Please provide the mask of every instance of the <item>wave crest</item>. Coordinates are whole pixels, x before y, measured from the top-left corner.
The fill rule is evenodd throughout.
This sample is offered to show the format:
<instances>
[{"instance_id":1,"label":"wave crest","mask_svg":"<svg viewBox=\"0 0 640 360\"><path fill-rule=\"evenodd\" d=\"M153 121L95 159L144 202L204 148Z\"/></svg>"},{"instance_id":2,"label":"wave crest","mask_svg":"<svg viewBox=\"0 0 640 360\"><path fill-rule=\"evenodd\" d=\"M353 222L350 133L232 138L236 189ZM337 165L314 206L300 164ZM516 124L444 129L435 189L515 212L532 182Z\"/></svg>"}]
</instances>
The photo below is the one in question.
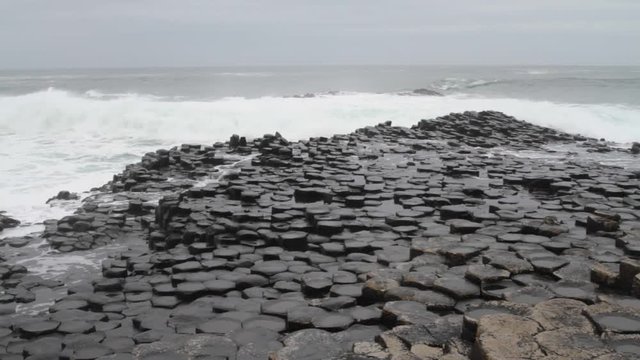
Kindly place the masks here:
<instances>
[{"instance_id":1,"label":"wave crest","mask_svg":"<svg viewBox=\"0 0 640 360\"><path fill-rule=\"evenodd\" d=\"M454 112L470 110L498 110L533 123L575 133L622 142L640 140L640 127L637 123L640 113L640 107L620 105L571 104L503 98L486 98L466 96L422 97L402 96L398 94L337 93L307 98L266 97L251 99L237 97L206 101L183 100L176 101L143 94L104 94L96 92L82 95L54 89L24 95L0 97L0 134L34 134L43 133L80 139L91 137L107 138L120 137L169 141L174 143L198 141L207 143L225 139L233 133L254 137L278 130L291 139L350 132L356 128L390 120L399 125L409 126L424 118L431 118Z\"/></svg>"}]
</instances>

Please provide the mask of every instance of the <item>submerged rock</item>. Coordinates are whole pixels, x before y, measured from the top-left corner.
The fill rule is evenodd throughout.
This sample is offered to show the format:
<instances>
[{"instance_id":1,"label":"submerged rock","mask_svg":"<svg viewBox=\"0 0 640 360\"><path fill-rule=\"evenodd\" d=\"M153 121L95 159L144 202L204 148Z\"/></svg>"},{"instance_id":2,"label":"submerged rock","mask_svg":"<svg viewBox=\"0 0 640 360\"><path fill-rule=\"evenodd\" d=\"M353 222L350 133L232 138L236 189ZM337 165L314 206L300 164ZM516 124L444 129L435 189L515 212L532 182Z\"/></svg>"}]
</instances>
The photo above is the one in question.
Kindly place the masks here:
<instances>
[{"instance_id":1,"label":"submerged rock","mask_svg":"<svg viewBox=\"0 0 640 360\"><path fill-rule=\"evenodd\" d=\"M62 191L61 191L55 196L49 199L48 199L46 203L49 203L56 200L66 200L64 201L73 200L78 200L80 196L76 193L74 193L64 190Z\"/></svg>"}]
</instances>

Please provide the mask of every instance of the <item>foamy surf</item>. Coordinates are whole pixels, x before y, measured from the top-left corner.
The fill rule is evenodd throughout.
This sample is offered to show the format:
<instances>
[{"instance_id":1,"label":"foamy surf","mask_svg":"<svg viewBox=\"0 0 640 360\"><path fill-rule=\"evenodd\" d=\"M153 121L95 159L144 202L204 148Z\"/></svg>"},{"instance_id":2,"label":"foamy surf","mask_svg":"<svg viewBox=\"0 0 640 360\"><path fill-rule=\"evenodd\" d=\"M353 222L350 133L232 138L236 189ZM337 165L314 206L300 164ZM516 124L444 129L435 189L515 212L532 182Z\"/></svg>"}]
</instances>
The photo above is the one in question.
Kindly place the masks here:
<instances>
[{"instance_id":1,"label":"foamy surf","mask_svg":"<svg viewBox=\"0 0 640 360\"><path fill-rule=\"evenodd\" d=\"M211 142L223 139L233 132L253 137L276 130L293 139L347 132L376 122L391 120L398 125L409 126L424 118L431 118L458 111L491 109L504 112L536 124L594 137L602 137L619 142L628 142L640 139L640 127L636 125L640 110L638 106L610 104L574 104L504 98L493 98L453 95L442 97L419 96L407 97L394 94L352 93L323 94L311 98L279 97L264 97L252 99L232 97L208 101L170 101L153 95L124 93L118 94L107 94L92 92L84 96L54 89L24 95L0 97L0 130L2 134L33 135L45 133L58 135L65 134L65 138L77 140L84 137L103 138L127 138L176 143L187 141Z\"/></svg>"}]
</instances>

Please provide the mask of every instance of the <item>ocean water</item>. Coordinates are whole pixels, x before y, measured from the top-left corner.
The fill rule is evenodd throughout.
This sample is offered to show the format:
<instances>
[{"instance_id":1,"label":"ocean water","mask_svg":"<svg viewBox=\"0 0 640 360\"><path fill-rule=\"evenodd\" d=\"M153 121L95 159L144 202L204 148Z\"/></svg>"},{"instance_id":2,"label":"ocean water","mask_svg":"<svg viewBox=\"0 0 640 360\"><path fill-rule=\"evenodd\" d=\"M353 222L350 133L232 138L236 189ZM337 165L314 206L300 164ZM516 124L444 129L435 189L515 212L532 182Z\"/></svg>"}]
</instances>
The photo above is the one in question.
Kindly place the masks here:
<instances>
[{"instance_id":1,"label":"ocean water","mask_svg":"<svg viewBox=\"0 0 640 360\"><path fill-rule=\"evenodd\" d=\"M51 206L44 203L61 189L88 195L91 188L102 185L129 163L137 161L146 152L187 142L208 144L227 139L232 133L253 137L278 131L291 140L352 131L356 128L390 120L396 125L411 126L420 120L466 110L499 110L527 121L565 131L609 140L622 147L640 139L640 67L488 67L402 66L330 67L271 67L167 69L0 71L0 208L27 225L19 229L3 232L0 237L35 231L43 220L62 216L72 211L76 203ZM634 158L611 154L600 156L581 154L584 159L629 167L634 167ZM420 88L437 91L445 96L410 96L411 91ZM542 154L519 154L523 156L546 156Z\"/></svg>"}]
</instances>

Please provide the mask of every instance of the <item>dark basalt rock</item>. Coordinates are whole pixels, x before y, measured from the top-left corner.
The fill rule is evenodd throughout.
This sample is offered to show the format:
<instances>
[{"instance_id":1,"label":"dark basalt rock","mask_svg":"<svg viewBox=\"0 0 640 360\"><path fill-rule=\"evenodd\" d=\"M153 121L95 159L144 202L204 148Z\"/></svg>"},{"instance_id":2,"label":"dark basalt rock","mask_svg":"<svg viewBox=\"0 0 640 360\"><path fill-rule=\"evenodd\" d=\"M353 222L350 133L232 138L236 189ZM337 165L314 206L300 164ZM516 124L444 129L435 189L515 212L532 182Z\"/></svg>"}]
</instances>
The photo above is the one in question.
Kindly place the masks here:
<instances>
[{"instance_id":1,"label":"dark basalt rock","mask_svg":"<svg viewBox=\"0 0 640 360\"><path fill-rule=\"evenodd\" d=\"M382 322L389 327L405 324L425 325L432 323L439 315L426 310L426 306L424 304L414 301L390 301L385 304L382 311Z\"/></svg>"},{"instance_id":2,"label":"dark basalt rock","mask_svg":"<svg viewBox=\"0 0 640 360\"><path fill-rule=\"evenodd\" d=\"M461 299L475 297L480 295L480 288L476 285L469 281L463 278L456 278L449 277L445 278L441 278L437 279L434 283L434 289L438 290L450 295L456 299Z\"/></svg>"},{"instance_id":3,"label":"dark basalt rock","mask_svg":"<svg viewBox=\"0 0 640 360\"><path fill-rule=\"evenodd\" d=\"M11 247L16 248L20 248L25 246L29 244L33 239L34 238L28 237L20 237L18 238L13 238L3 239L3 242L10 246Z\"/></svg>"},{"instance_id":4,"label":"dark basalt rock","mask_svg":"<svg viewBox=\"0 0 640 360\"><path fill-rule=\"evenodd\" d=\"M326 310L317 307L301 306L292 307L287 310L287 328L289 331L293 331L302 329L312 327L312 321L315 317L326 313Z\"/></svg>"},{"instance_id":5,"label":"dark basalt rock","mask_svg":"<svg viewBox=\"0 0 640 360\"><path fill-rule=\"evenodd\" d=\"M261 359L385 359L544 358L541 346L562 358L596 358L629 354L630 341L636 341L640 288L640 174L599 165L511 156L502 149L547 151L543 144L577 143L588 151L620 151L591 140L522 122L498 112L484 111L448 115L407 128L384 123L347 134L290 142L277 133L248 141L239 135L212 145L188 144L144 155L140 163L129 165L94 197L87 198L74 214L46 222L43 236L57 252L86 251L113 243L131 245L131 249L111 254L102 264L102 272L75 286L44 280L9 261L0 260L1 287L0 314L0 354L23 357L171 359L194 358ZM20 314L27 300L41 305L43 290L55 292L54 303L37 317ZM9 254L36 242L25 237L3 240Z\"/></svg>"},{"instance_id":6,"label":"dark basalt rock","mask_svg":"<svg viewBox=\"0 0 640 360\"><path fill-rule=\"evenodd\" d=\"M234 319L226 318L217 318L219 319L214 319L197 326L196 331L199 333L205 333L223 335L231 332L238 329L242 328L242 322Z\"/></svg>"},{"instance_id":7,"label":"dark basalt rock","mask_svg":"<svg viewBox=\"0 0 640 360\"><path fill-rule=\"evenodd\" d=\"M18 226L21 222L17 220L4 215L4 212L0 211L0 231L7 228L12 228Z\"/></svg>"},{"instance_id":8,"label":"dark basalt rock","mask_svg":"<svg viewBox=\"0 0 640 360\"><path fill-rule=\"evenodd\" d=\"M480 284L496 282L501 280L508 279L511 275L508 270L503 270L496 268L492 266L484 265L472 265L467 268L465 275L466 278L472 281Z\"/></svg>"},{"instance_id":9,"label":"dark basalt rock","mask_svg":"<svg viewBox=\"0 0 640 360\"><path fill-rule=\"evenodd\" d=\"M347 329L355 321L352 317L346 314L319 314L313 317L312 322L313 327L329 331L338 331Z\"/></svg>"},{"instance_id":10,"label":"dark basalt rock","mask_svg":"<svg viewBox=\"0 0 640 360\"><path fill-rule=\"evenodd\" d=\"M450 225L450 230L452 234L468 234L473 233L478 230L483 228L484 225L466 220L460 219L455 219L448 221L449 227Z\"/></svg>"},{"instance_id":11,"label":"dark basalt rock","mask_svg":"<svg viewBox=\"0 0 640 360\"><path fill-rule=\"evenodd\" d=\"M56 321L48 321L39 321L29 322L21 325L18 329L23 337L27 338L31 338L52 333L60 326L60 322Z\"/></svg>"},{"instance_id":12,"label":"dark basalt rock","mask_svg":"<svg viewBox=\"0 0 640 360\"><path fill-rule=\"evenodd\" d=\"M586 226L587 232L591 233L595 233L599 231L610 232L614 232L618 230L619 226L620 216L616 216L609 217L601 216L588 216L587 219Z\"/></svg>"},{"instance_id":13,"label":"dark basalt rock","mask_svg":"<svg viewBox=\"0 0 640 360\"><path fill-rule=\"evenodd\" d=\"M328 203L332 201L333 194L329 191L325 189L321 188L299 188L295 189L294 193L295 201L303 203L312 203L322 201Z\"/></svg>"},{"instance_id":14,"label":"dark basalt rock","mask_svg":"<svg viewBox=\"0 0 640 360\"><path fill-rule=\"evenodd\" d=\"M428 89L423 88L419 88L412 91L412 94L418 95L429 96L443 96L442 94L436 91Z\"/></svg>"},{"instance_id":15,"label":"dark basalt rock","mask_svg":"<svg viewBox=\"0 0 640 360\"><path fill-rule=\"evenodd\" d=\"M77 200L79 199L79 195L75 193L72 193L68 191L64 190L62 190L55 196L49 199L48 199L46 203L49 203L55 200L62 200L66 201L71 200Z\"/></svg>"},{"instance_id":16,"label":"dark basalt rock","mask_svg":"<svg viewBox=\"0 0 640 360\"><path fill-rule=\"evenodd\" d=\"M551 274L557 270L568 264L570 262L562 257L550 256L548 257L542 257L536 258L530 261L534 268L536 272L543 274Z\"/></svg>"}]
</instances>

